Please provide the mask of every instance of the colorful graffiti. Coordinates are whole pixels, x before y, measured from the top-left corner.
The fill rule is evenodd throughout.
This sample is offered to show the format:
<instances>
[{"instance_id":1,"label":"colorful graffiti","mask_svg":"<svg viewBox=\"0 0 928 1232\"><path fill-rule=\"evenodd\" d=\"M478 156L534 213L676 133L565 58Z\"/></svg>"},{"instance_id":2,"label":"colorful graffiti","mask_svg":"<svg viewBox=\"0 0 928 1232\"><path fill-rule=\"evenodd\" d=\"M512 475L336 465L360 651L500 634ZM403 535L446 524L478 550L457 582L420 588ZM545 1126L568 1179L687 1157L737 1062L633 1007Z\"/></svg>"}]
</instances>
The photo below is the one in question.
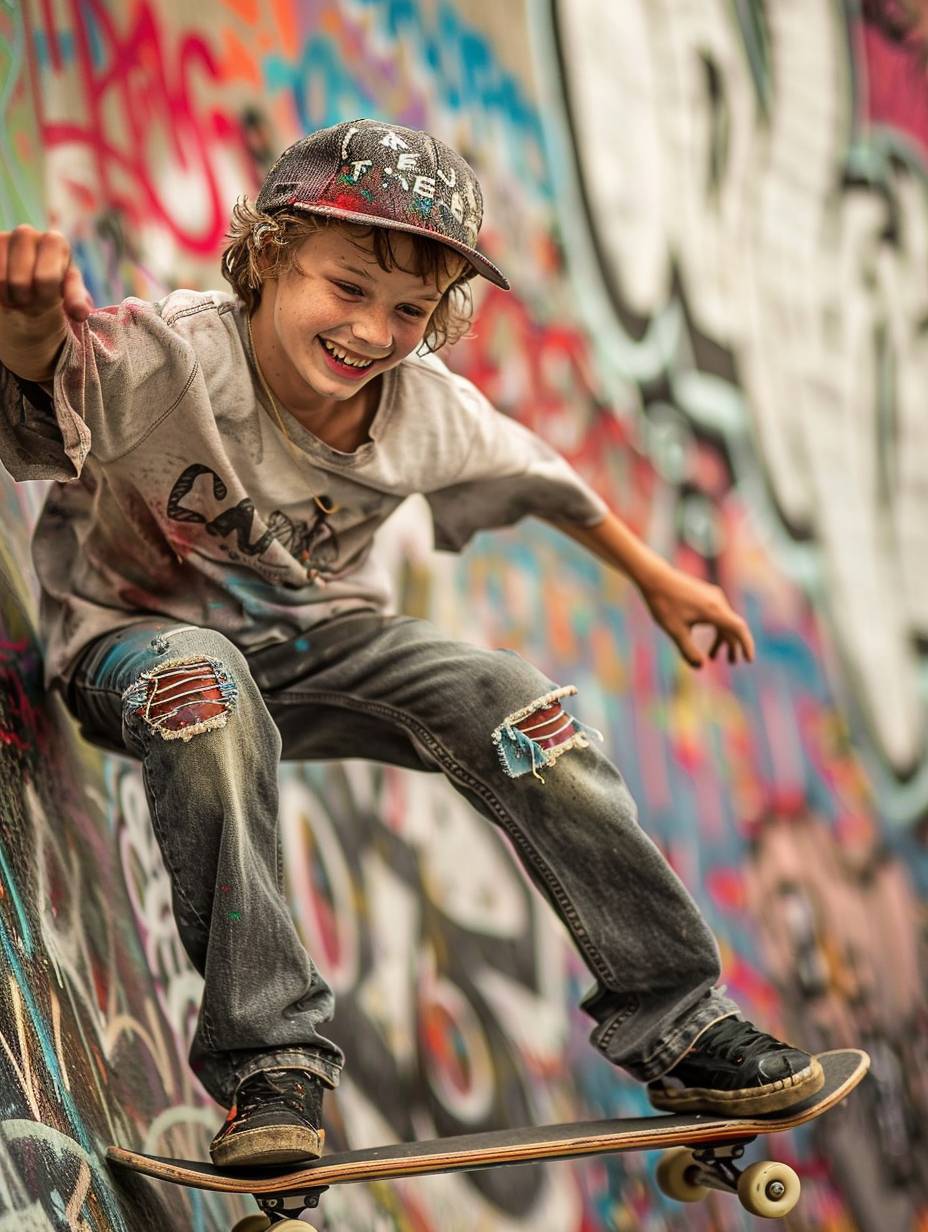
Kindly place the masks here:
<instances>
[{"instance_id":1,"label":"colorful graffiti","mask_svg":"<svg viewBox=\"0 0 928 1232\"><path fill-rule=\"evenodd\" d=\"M776 1145L804 1177L803 1225L827 1232L903 1232L928 1220L924 911L928 880L924 823L928 774L923 742L924 502L919 470L926 240L924 58L917 7L909 2L795 6L531 0L515 16L488 0L210 0L195 12L173 0L0 0L0 226L47 221L66 230L97 303L220 284L216 259L234 197L253 193L275 152L306 129L363 113L430 128L477 163L488 201L487 249L513 275L516 293L482 292L474 333L449 358L497 404L555 445L641 534L684 568L721 584L749 618L760 652L752 669L685 670L626 582L538 523L480 538L461 559L432 553L427 510L413 499L394 517L379 546L406 611L432 618L451 635L516 649L578 691L577 716L603 731L640 804L642 821L699 900L721 943L726 984L751 1016L817 1047L863 1043L874 1056L874 1076L846 1115ZM102 1161L107 1141L202 1158L221 1117L185 1064L201 986L181 947L137 765L86 746L59 705L43 696L28 537L43 489L3 479L0 623L0 1091L0 1218L39 1228L225 1228L251 1204L114 1176ZM504 844L438 777L352 764L282 767L282 834L294 919L339 996L334 1032L350 1058L346 1080L327 1106L328 1139L337 1148L519 1123L647 1112L646 1098L586 1046L590 1023L574 1008L590 979ZM657 1196L650 1156L333 1190L316 1222L339 1232L571 1232L748 1228L752 1222L722 1195L685 1211Z\"/></svg>"},{"instance_id":2,"label":"colorful graffiti","mask_svg":"<svg viewBox=\"0 0 928 1232\"><path fill-rule=\"evenodd\" d=\"M724 436L738 486L750 487L753 512L770 524L786 568L816 596L842 670L832 676L859 740L866 740L882 810L900 823L911 823L928 804L922 652L926 604L921 580L925 517L918 464L924 448L920 397L925 355L921 332L926 293L920 271L928 225L925 167L917 139L924 112L924 66L914 37L907 43L895 24L875 20L897 6L871 4L869 20L841 16L827 3L792 11L771 5L735 20L726 4L710 4L686 14L636 4L593 32L590 4L544 5L550 55L558 60L560 115L574 155L554 162L564 199L569 179L582 197L585 221L566 235L587 249L577 303L616 366L639 381L644 416L656 401L652 383L667 378L670 400L695 431ZM602 158L599 116L609 94L628 119ZM893 126L903 110L909 123Z\"/></svg>"},{"instance_id":3,"label":"colorful graffiti","mask_svg":"<svg viewBox=\"0 0 928 1232\"><path fill-rule=\"evenodd\" d=\"M208 1212L219 1210L215 1197L190 1201L141 1195L130 1224L121 1187L108 1173L103 1157L107 1141L131 1134L136 1123L147 1127L153 1141L183 1150L204 1148L204 1099L178 1053L172 1018L166 1017L153 992L144 955L125 925L131 914L111 836L119 795L107 787L98 756L80 746L61 710L42 695L40 650L31 628L31 615L16 599L11 579L4 569L2 670L0 674L0 787L3 803L0 837L0 930L4 975L0 997L0 1069L2 1073L0 1217L39 1229L152 1228L182 1216L193 1227L206 1228Z\"/></svg>"}]
</instances>

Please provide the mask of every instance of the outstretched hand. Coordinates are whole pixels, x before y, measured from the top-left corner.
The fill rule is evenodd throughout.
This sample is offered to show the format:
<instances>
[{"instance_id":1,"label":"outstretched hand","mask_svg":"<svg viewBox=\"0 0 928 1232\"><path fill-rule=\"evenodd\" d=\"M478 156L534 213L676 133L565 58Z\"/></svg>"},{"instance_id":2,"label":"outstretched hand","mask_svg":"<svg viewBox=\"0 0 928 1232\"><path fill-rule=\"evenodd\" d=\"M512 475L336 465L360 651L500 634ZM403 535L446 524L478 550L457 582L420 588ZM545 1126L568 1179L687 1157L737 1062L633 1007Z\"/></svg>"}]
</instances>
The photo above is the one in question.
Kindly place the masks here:
<instances>
[{"instance_id":1,"label":"outstretched hand","mask_svg":"<svg viewBox=\"0 0 928 1232\"><path fill-rule=\"evenodd\" d=\"M0 313L14 313L26 318L39 318L59 309L73 321L80 323L93 311L94 305L77 266L73 263L71 246L65 236L54 230L42 232L26 224L21 224L9 232L0 232Z\"/></svg>"},{"instance_id":2,"label":"outstretched hand","mask_svg":"<svg viewBox=\"0 0 928 1232\"><path fill-rule=\"evenodd\" d=\"M747 622L734 611L720 587L709 584L668 566L655 577L640 586L641 593L655 621L674 641L686 662L695 668L703 667L707 657L698 647L692 636L694 625L711 625L715 631L715 638L707 655L713 660L722 648L726 646L729 663L734 664L741 660L751 662L755 656L754 642Z\"/></svg>"},{"instance_id":3,"label":"outstretched hand","mask_svg":"<svg viewBox=\"0 0 928 1232\"><path fill-rule=\"evenodd\" d=\"M86 320L95 307L77 266L73 262L70 244L61 233L54 231L41 232L25 223L8 232L0 231L0 364L27 381L44 382L52 380L57 361L72 326Z\"/></svg>"}]
</instances>

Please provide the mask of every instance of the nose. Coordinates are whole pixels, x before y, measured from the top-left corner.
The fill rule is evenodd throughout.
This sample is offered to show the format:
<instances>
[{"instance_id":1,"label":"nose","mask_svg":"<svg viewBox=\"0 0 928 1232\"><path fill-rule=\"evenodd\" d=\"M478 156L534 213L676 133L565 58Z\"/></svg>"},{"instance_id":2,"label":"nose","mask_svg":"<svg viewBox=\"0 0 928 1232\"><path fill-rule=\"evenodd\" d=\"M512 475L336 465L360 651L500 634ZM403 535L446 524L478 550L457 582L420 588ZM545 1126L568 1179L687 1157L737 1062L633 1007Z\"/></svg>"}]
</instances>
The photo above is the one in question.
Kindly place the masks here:
<instances>
[{"instance_id":1,"label":"nose","mask_svg":"<svg viewBox=\"0 0 928 1232\"><path fill-rule=\"evenodd\" d=\"M367 348L387 353L393 346L393 336L390 326L388 309L370 305L356 317L352 324L352 335Z\"/></svg>"}]
</instances>

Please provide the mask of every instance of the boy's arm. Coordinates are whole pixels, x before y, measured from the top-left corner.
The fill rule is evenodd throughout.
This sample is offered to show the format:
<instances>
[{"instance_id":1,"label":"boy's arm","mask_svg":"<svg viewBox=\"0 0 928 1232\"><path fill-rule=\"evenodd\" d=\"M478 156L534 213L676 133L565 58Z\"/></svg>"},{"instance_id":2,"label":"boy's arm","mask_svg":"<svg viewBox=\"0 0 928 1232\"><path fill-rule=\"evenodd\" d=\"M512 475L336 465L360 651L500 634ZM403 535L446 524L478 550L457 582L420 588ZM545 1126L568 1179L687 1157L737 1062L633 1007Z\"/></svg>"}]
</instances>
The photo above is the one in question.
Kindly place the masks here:
<instances>
[{"instance_id":1,"label":"boy's arm","mask_svg":"<svg viewBox=\"0 0 928 1232\"><path fill-rule=\"evenodd\" d=\"M20 225L10 232L0 232L0 363L22 379L38 383L49 381L53 377L57 357L66 341L70 320L80 323L94 308L79 271L72 262L70 245L64 236L55 231L41 232L28 225Z\"/></svg>"},{"instance_id":2,"label":"boy's arm","mask_svg":"<svg viewBox=\"0 0 928 1232\"><path fill-rule=\"evenodd\" d=\"M727 646L729 662L736 663L740 654L743 659L752 661L756 652L748 624L731 608L722 589L677 570L640 540L615 514L609 512L602 521L592 527L549 520L551 524L612 566L627 575L636 584L656 622L675 642L685 660L695 668L702 667L706 657L692 640L691 629L696 623L714 626L715 638L708 656L713 659L722 646Z\"/></svg>"},{"instance_id":3,"label":"boy's arm","mask_svg":"<svg viewBox=\"0 0 928 1232\"><path fill-rule=\"evenodd\" d=\"M161 315L160 305L133 299L95 311L66 239L55 231L41 232L24 225L0 236L0 461L15 480L53 480L65 483L80 476L91 452L100 464L126 455L151 432L153 408L174 409L189 390L199 362L194 349Z\"/></svg>"}]
</instances>

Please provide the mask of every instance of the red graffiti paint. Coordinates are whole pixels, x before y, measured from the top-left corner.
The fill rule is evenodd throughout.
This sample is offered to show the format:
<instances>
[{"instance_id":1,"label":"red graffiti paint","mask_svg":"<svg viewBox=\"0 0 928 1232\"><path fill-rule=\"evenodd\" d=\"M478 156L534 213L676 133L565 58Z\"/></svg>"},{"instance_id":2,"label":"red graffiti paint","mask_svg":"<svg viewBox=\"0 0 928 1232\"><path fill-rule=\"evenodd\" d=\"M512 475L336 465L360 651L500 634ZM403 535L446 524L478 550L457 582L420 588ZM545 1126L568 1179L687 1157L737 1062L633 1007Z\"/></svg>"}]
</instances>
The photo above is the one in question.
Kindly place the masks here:
<instances>
[{"instance_id":1,"label":"red graffiti paint","mask_svg":"<svg viewBox=\"0 0 928 1232\"><path fill-rule=\"evenodd\" d=\"M632 430L621 410L605 406L594 375L587 337L577 328L559 321L542 322L534 318L527 304L513 294L491 288L485 295L474 323L473 337L447 357L451 366L474 382L495 406L517 419L553 445L636 529L645 525L654 483L653 467L633 451Z\"/></svg>"},{"instance_id":2,"label":"red graffiti paint","mask_svg":"<svg viewBox=\"0 0 928 1232\"><path fill-rule=\"evenodd\" d=\"M860 23L857 29L858 53L866 68L861 91L861 120L905 135L920 147L922 156L928 158L928 76L926 72L926 50L928 35L924 17L919 21L914 5L910 14L904 5L886 4L881 22L874 18Z\"/></svg>"},{"instance_id":3,"label":"red graffiti paint","mask_svg":"<svg viewBox=\"0 0 928 1232\"><path fill-rule=\"evenodd\" d=\"M43 6L42 17L51 73L78 72L86 113L81 119L49 117L39 80L32 30L27 31L39 132L46 150L67 145L83 146L93 157L100 196L106 204L124 213L135 224L154 221L164 226L186 251L210 256L220 244L228 221L220 190L218 162L231 149L241 156L243 187L251 186L254 174L238 122L219 107L204 102L212 85L222 83L221 66L204 37L190 32L169 43L150 4L143 0L128 11L118 10L119 20L98 0L68 0L68 26L73 32L74 64L65 66L50 4ZM206 208L196 220L183 193L176 185L193 184L206 198ZM164 166L153 167L154 150L168 149L177 173ZM96 54L90 38L91 25L98 37Z\"/></svg>"},{"instance_id":4,"label":"red graffiti paint","mask_svg":"<svg viewBox=\"0 0 928 1232\"><path fill-rule=\"evenodd\" d=\"M14 640L0 639L0 744L22 753L41 746L46 742L48 733L48 721L42 708L34 704L27 691L26 684L21 674L31 652L35 651L33 644L24 639Z\"/></svg>"}]
</instances>

